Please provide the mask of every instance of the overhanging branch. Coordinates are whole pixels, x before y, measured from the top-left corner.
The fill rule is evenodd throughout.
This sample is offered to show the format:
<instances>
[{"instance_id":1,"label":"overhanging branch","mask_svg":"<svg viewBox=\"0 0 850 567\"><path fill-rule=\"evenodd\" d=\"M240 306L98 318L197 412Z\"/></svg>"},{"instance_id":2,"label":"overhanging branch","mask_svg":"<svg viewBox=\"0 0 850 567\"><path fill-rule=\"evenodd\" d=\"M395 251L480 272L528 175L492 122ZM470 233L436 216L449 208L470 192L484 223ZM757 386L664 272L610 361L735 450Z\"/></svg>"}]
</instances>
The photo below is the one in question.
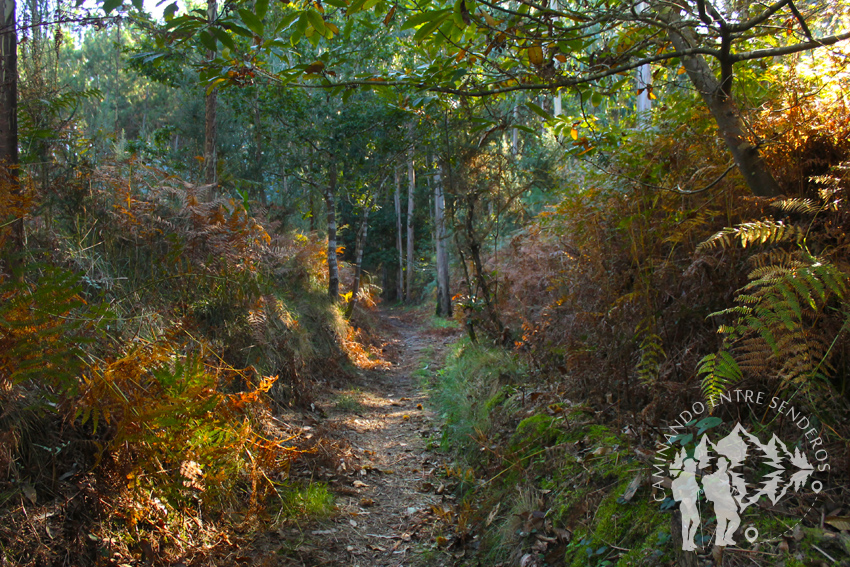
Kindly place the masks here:
<instances>
[{"instance_id":1,"label":"overhanging branch","mask_svg":"<svg viewBox=\"0 0 850 567\"><path fill-rule=\"evenodd\" d=\"M833 45L841 41L850 39L850 32L846 32L841 34L816 39L807 42L781 47L757 50L730 55L731 61L735 62L787 55Z\"/></svg>"}]
</instances>

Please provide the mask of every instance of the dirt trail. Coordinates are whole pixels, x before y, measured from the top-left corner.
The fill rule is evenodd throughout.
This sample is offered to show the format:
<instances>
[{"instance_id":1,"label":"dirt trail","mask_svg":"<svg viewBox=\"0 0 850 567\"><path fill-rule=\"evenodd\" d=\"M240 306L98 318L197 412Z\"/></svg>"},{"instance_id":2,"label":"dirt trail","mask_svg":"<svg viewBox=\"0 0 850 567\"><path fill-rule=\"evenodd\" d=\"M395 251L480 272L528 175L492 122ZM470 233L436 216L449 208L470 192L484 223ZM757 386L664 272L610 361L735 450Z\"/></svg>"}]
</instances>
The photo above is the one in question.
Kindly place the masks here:
<instances>
[{"instance_id":1,"label":"dirt trail","mask_svg":"<svg viewBox=\"0 0 850 567\"><path fill-rule=\"evenodd\" d=\"M383 313L388 343L385 349L396 357L391 369L364 371L354 382L317 400L316 434L328 435L347 445L346 456L333 470L326 466L309 471L315 480L325 481L336 497L337 511L331 519L283 529L282 537L299 540L285 555L290 559L277 564L308 566L326 565L384 567L446 565L449 558L440 548L448 542L450 526L438 517L441 510L451 508L451 496L440 481L442 462L439 455L428 449L429 438L439 438L439 422L428 408L420 377L412 375L427 364L431 370L443 362L447 346L458 337L455 331L428 329L423 315L399 310L388 310Z\"/></svg>"}]
</instances>

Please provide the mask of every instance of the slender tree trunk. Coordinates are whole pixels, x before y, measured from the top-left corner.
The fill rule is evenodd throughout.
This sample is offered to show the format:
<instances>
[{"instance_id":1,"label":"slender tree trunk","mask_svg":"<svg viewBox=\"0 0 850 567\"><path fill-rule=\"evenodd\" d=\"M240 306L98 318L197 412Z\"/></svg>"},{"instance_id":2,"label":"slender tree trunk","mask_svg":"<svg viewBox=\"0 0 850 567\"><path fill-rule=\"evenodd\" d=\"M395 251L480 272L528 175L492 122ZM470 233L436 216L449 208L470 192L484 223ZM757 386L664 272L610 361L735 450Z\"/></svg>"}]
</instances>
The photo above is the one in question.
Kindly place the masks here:
<instances>
[{"instance_id":1,"label":"slender tree trunk","mask_svg":"<svg viewBox=\"0 0 850 567\"><path fill-rule=\"evenodd\" d=\"M213 88L206 94L205 101L205 126L204 149L204 183L208 185L215 185L217 181L216 176L216 164L217 160L216 147L217 130L216 125L217 95L217 89ZM208 0L207 14L209 23L215 22L217 14L217 4L216 0ZM208 52L208 59L214 58L214 53ZM214 188L210 192L212 196L216 193Z\"/></svg>"},{"instance_id":2,"label":"slender tree trunk","mask_svg":"<svg viewBox=\"0 0 850 567\"><path fill-rule=\"evenodd\" d=\"M414 277L414 245L415 241L414 234L414 200L416 181L413 159L414 150L413 143L414 128L412 121L409 130L411 141L411 146L408 155L407 170L408 168L408 195L407 218L407 269L406 292L406 299L409 303L412 298L412 285Z\"/></svg>"},{"instance_id":3,"label":"slender tree trunk","mask_svg":"<svg viewBox=\"0 0 850 567\"><path fill-rule=\"evenodd\" d=\"M519 147L518 146L518 129L514 126L511 130L511 154L515 156L518 154ZM518 119L519 114L518 111L518 107L514 105L513 113L515 123Z\"/></svg>"},{"instance_id":4,"label":"slender tree trunk","mask_svg":"<svg viewBox=\"0 0 850 567\"><path fill-rule=\"evenodd\" d=\"M652 105L650 96L651 76L651 69L649 64L644 64L637 69L636 81L637 93L637 102L638 124L642 123L648 123L650 110ZM639 15L646 9L647 4L641 0L636 7L636 11Z\"/></svg>"},{"instance_id":5,"label":"slender tree trunk","mask_svg":"<svg viewBox=\"0 0 850 567\"><path fill-rule=\"evenodd\" d=\"M502 323L493 304L493 298L484 270L480 252L481 244L478 240L475 230L474 221L474 212L478 197L474 192L470 192L467 196L466 234L477 285L484 303L484 309L502 343L509 344L510 340L510 332Z\"/></svg>"},{"instance_id":6,"label":"slender tree trunk","mask_svg":"<svg viewBox=\"0 0 850 567\"><path fill-rule=\"evenodd\" d=\"M258 185L258 190L261 203L264 207L267 206L267 195L265 185L263 181L262 127L260 107L260 89L258 85L255 90L253 114L254 138L254 180Z\"/></svg>"},{"instance_id":7,"label":"slender tree trunk","mask_svg":"<svg viewBox=\"0 0 850 567\"><path fill-rule=\"evenodd\" d=\"M394 204L396 213L397 229L398 270L397 291L398 301L404 301L404 272L403 249L402 218L400 200L400 187L401 183L399 167L397 165L394 170L395 182Z\"/></svg>"},{"instance_id":8,"label":"slender tree trunk","mask_svg":"<svg viewBox=\"0 0 850 567\"><path fill-rule=\"evenodd\" d=\"M717 123L720 133L752 192L755 196L770 197L781 195L781 191L755 145L748 140L740 112L732 99L715 76L705 59L700 55L683 57L683 65L690 80L702 97ZM671 30L669 36L676 50L682 51L691 47L690 43L683 33Z\"/></svg>"},{"instance_id":9,"label":"slender tree trunk","mask_svg":"<svg viewBox=\"0 0 850 567\"><path fill-rule=\"evenodd\" d=\"M309 231L312 232L316 231L316 226L315 215L316 217L313 188L308 189L309 193L309 204L310 212Z\"/></svg>"},{"instance_id":10,"label":"slender tree trunk","mask_svg":"<svg viewBox=\"0 0 850 567\"><path fill-rule=\"evenodd\" d=\"M383 184L382 180L378 187L368 198L364 208L358 235L356 240L355 257L355 270L354 281L352 289L351 305L356 304L357 296L360 288L362 275L362 259L368 232L368 220L373 204L377 199L378 193Z\"/></svg>"},{"instance_id":11,"label":"slender tree trunk","mask_svg":"<svg viewBox=\"0 0 850 567\"><path fill-rule=\"evenodd\" d=\"M115 26L114 72L113 81L113 101L114 107L113 111L114 131L116 135L120 132L119 109L120 105L118 95L120 88L119 82L120 70L120 60L122 48L121 45L121 20L118 19Z\"/></svg>"},{"instance_id":12,"label":"slender tree trunk","mask_svg":"<svg viewBox=\"0 0 850 567\"><path fill-rule=\"evenodd\" d=\"M21 257L24 245L23 204L23 196L18 177L19 155L18 150L17 103L17 42L15 8L15 0L0 0L0 13L2 13L2 28L0 28L0 168L2 168L2 177L0 183L8 184L16 217L11 226L11 254L8 267L16 272L22 265Z\"/></svg>"},{"instance_id":13,"label":"slender tree trunk","mask_svg":"<svg viewBox=\"0 0 850 567\"><path fill-rule=\"evenodd\" d=\"M328 242L327 254L328 274L328 294L333 302L337 302L339 297L339 272L337 254L337 230L335 210L335 193L337 178L337 167L335 158L331 157L330 168L328 184L325 193L325 200L327 211L327 220Z\"/></svg>"},{"instance_id":14,"label":"slender tree trunk","mask_svg":"<svg viewBox=\"0 0 850 567\"><path fill-rule=\"evenodd\" d=\"M356 303L356 297L360 288L362 273L362 260L368 229L368 224L369 208L364 210L360 228L358 232L355 254L355 268L354 281L352 287L352 303Z\"/></svg>"},{"instance_id":15,"label":"slender tree trunk","mask_svg":"<svg viewBox=\"0 0 850 567\"><path fill-rule=\"evenodd\" d=\"M437 281L437 308L436 312L438 316L450 317L452 313L452 308L449 284L449 269L445 238L445 205L441 173L442 165L438 163L434 179L434 214Z\"/></svg>"}]
</instances>

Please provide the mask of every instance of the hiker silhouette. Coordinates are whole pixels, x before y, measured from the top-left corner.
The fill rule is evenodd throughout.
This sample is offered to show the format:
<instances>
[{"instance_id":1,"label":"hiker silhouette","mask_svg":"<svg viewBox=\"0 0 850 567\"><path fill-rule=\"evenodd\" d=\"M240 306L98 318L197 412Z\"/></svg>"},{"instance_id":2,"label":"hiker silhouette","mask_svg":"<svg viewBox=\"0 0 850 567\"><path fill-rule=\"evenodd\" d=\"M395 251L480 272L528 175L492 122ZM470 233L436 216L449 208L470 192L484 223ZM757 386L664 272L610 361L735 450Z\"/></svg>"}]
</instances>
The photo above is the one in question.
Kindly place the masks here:
<instances>
[{"instance_id":1,"label":"hiker silhouette","mask_svg":"<svg viewBox=\"0 0 850 567\"><path fill-rule=\"evenodd\" d=\"M715 545L720 546L734 545L733 535L740 525L740 518L738 512L738 505L733 493L732 479L728 470L730 462L725 456L719 456L717 462L717 471L703 477L702 482L706 498L713 503L715 515L717 520L717 528L715 536Z\"/></svg>"},{"instance_id":2,"label":"hiker silhouette","mask_svg":"<svg viewBox=\"0 0 850 567\"><path fill-rule=\"evenodd\" d=\"M696 460L690 457L685 457L677 477L672 483L672 493L675 500L680 502L683 544L682 550L691 551L697 548L694 539L696 530L700 523L700 517L697 505L700 489L696 479Z\"/></svg>"}]
</instances>

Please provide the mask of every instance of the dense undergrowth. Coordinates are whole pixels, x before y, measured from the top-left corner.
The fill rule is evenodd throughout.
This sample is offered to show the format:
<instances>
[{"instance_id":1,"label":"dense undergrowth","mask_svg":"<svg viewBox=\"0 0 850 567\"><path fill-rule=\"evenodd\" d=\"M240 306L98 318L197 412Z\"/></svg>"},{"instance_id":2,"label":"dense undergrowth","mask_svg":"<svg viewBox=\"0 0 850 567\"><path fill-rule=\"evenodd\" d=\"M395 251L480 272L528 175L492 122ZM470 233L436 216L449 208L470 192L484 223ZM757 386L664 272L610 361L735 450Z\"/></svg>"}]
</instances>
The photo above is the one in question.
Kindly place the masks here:
<instances>
[{"instance_id":1,"label":"dense undergrowth","mask_svg":"<svg viewBox=\"0 0 850 567\"><path fill-rule=\"evenodd\" d=\"M249 212L247 203L218 197L127 157L94 169L76 168L61 193L75 197L27 221L26 271L0 275L0 562L17 565L113 565L136 557L149 561L210 561L235 551L241 532L322 499L314 494L286 484L290 462L312 449L273 418L274 406L308 404L317 383L350 374L353 362L369 364L370 353L353 329L323 291L324 246L317 237L277 231L262 211ZM30 208L42 206L32 198Z\"/></svg>"},{"instance_id":2,"label":"dense undergrowth","mask_svg":"<svg viewBox=\"0 0 850 567\"><path fill-rule=\"evenodd\" d=\"M761 546L771 564L798 565L823 558L812 545L828 546L836 556L847 552L819 519L841 511L847 492L848 456L848 323L847 201L850 191L848 109L841 93L841 78L823 83L797 68L786 68L787 91L750 117L755 131L765 140L765 155L787 195L774 201L750 197L741 179L729 172L709 119L701 110L672 104L658 115L653 132L628 132L608 157L572 169L559 202L518 233L487 262L496 311L504 322L514 322L512 347L484 346L504 343L505 332L491 332L490 338L460 345L444 371L434 378L436 404L446 420L443 446L461 448L457 453L473 480L465 498L478 511L469 532L480 535L487 564L524 565L591 565L655 565L676 563L681 540L671 510L653 501L651 461L666 426L695 402L711 403L732 389L759 391L793 401L808 416L829 455L829 469L819 477L829 487L799 538L772 541ZM727 404L714 408L715 423L740 422L763 435L775 434L802 448L811 444L789 418L741 413ZM763 533L782 523L782 515L763 513L752 522ZM746 555L730 553L723 565L749 564ZM473 324L486 330L488 321L472 313ZM817 496L809 490L799 502L814 502Z\"/></svg>"}]
</instances>

